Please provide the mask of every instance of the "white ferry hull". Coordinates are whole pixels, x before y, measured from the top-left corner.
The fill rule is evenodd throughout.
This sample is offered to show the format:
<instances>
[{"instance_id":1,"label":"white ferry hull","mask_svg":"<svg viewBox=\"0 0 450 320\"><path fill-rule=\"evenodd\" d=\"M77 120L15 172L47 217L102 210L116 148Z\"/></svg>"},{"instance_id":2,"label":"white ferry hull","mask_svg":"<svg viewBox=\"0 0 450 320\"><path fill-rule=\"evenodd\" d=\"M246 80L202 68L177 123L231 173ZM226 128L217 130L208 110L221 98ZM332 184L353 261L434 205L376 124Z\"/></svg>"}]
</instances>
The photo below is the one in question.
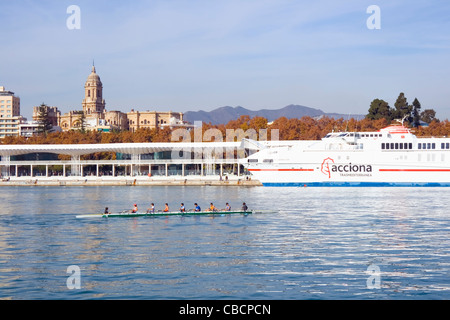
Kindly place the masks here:
<instances>
[{"instance_id":1,"label":"white ferry hull","mask_svg":"<svg viewBox=\"0 0 450 320\"><path fill-rule=\"evenodd\" d=\"M296 186L303 187L326 186L407 186L411 187L414 186L450 186L450 169L419 169L416 167L400 168L390 168L373 166L372 173L361 174L351 173L335 173L336 177L322 177L323 173L319 170L315 169L310 170L300 169L248 169L264 186Z\"/></svg>"},{"instance_id":2,"label":"white ferry hull","mask_svg":"<svg viewBox=\"0 0 450 320\"><path fill-rule=\"evenodd\" d=\"M337 138L333 137L316 141L304 141L273 148L264 149L247 158L246 167L264 186L296 186L303 187L326 186L405 186L409 187L418 186L438 187L443 186L450 186L450 138L417 138L404 127L396 128L389 127L378 132L369 134L359 133L351 133L351 139Z\"/></svg>"}]
</instances>

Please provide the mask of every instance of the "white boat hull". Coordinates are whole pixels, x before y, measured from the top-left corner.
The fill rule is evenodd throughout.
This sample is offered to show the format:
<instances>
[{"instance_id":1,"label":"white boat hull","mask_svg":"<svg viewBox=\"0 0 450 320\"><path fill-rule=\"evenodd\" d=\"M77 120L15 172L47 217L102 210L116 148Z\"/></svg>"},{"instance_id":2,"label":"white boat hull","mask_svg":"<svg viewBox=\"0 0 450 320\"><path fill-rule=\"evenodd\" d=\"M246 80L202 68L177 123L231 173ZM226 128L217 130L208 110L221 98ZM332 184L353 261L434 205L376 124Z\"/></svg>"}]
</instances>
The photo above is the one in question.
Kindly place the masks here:
<instances>
[{"instance_id":1,"label":"white boat hull","mask_svg":"<svg viewBox=\"0 0 450 320\"><path fill-rule=\"evenodd\" d=\"M450 186L450 138L429 138L419 139L405 129L396 135L394 132L381 130L375 137L361 138L361 134L352 134L352 139L335 138L312 141L297 142L289 146L289 142L284 146L264 149L247 158L246 167L264 186Z\"/></svg>"}]
</instances>

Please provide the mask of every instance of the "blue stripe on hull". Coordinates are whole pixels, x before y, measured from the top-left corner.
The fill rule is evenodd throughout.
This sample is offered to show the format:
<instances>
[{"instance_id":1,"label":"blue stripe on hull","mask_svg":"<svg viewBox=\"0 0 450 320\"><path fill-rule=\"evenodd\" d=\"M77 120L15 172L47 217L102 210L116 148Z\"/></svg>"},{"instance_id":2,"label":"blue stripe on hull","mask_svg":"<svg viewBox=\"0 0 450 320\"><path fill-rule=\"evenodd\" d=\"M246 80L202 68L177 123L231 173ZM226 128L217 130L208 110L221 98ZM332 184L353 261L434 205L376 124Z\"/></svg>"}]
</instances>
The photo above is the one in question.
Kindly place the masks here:
<instances>
[{"instance_id":1,"label":"blue stripe on hull","mask_svg":"<svg viewBox=\"0 0 450 320\"><path fill-rule=\"evenodd\" d=\"M335 187L450 187L450 182L443 183L419 182L290 182L288 183L263 183L263 186L272 187Z\"/></svg>"}]
</instances>

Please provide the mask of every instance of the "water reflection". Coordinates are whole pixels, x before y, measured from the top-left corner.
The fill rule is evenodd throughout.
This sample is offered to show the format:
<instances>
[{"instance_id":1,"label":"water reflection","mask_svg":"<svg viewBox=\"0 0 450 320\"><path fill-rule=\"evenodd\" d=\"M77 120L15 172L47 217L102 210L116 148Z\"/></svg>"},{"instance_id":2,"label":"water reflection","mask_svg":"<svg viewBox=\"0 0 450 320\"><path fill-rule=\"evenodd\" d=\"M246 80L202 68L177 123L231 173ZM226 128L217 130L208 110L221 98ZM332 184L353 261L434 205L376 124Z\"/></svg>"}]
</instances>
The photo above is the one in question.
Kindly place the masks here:
<instances>
[{"instance_id":1,"label":"water reflection","mask_svg":"<svg viewBox=\"0 0 450 320\"><path fill-rule=\"evenodd\" d=\"M449 189L388 188L263 188L182 187L5 187L0 219L0 298L52 298L85 299L89 298L204 299L284 299L411 298L450 298L448 277L450 266L448 233L450 229L449 216L445 206ZM243 216L146 218L79 220L74 215L101 212L106 205L113 211L125 209L136 202L141 208L154 201L157 206L167 202L176 207L183 201L188 207L197 201L204 207L213 201L218 206L227 202L238 208L245 201L250 207L262 209L280 209L280 213ZM72 291L65 287L68 265L80 265L82 277L82 290ZM368 265L377 265L381 271L381 290L369 290L366 285Z\"/></svg>"}]
</instances>

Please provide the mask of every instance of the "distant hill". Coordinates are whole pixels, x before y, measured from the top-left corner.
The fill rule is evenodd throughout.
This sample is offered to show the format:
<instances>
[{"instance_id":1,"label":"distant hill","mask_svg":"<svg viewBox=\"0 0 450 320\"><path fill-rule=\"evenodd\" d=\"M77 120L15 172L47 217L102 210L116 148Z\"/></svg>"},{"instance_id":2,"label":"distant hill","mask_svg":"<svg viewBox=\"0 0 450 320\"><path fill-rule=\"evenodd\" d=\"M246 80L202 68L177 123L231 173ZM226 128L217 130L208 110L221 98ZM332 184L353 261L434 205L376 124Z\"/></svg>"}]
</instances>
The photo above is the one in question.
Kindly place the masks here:
<instances>
[{"instance_id":1,"label":"distant hill","mask_svg":"<svg viewBox=\"0 0 450 320\"><path fill-rule=\"evenodd\" d=\"M236 107L224 106L208 112L202 110L200 111L189 111L184 114L184 120L188 121L192 123L195 121L201 121L205 123L210 123L214 125L219 124L225 124L232 120L236 120L242 115L248 115L252 118L258 116L264 117L270 122L282 117L291 118L300 118L304 116L316 117L327 116L333 118L342 118L346 119L352 117L356 119L360 119L364 118L364 115L355 115L331 113L326 113L321 110L299 105L289 105L280 109L263 109L255 111L249 110L240 106Z\"/></svg>"}]
</instances>

